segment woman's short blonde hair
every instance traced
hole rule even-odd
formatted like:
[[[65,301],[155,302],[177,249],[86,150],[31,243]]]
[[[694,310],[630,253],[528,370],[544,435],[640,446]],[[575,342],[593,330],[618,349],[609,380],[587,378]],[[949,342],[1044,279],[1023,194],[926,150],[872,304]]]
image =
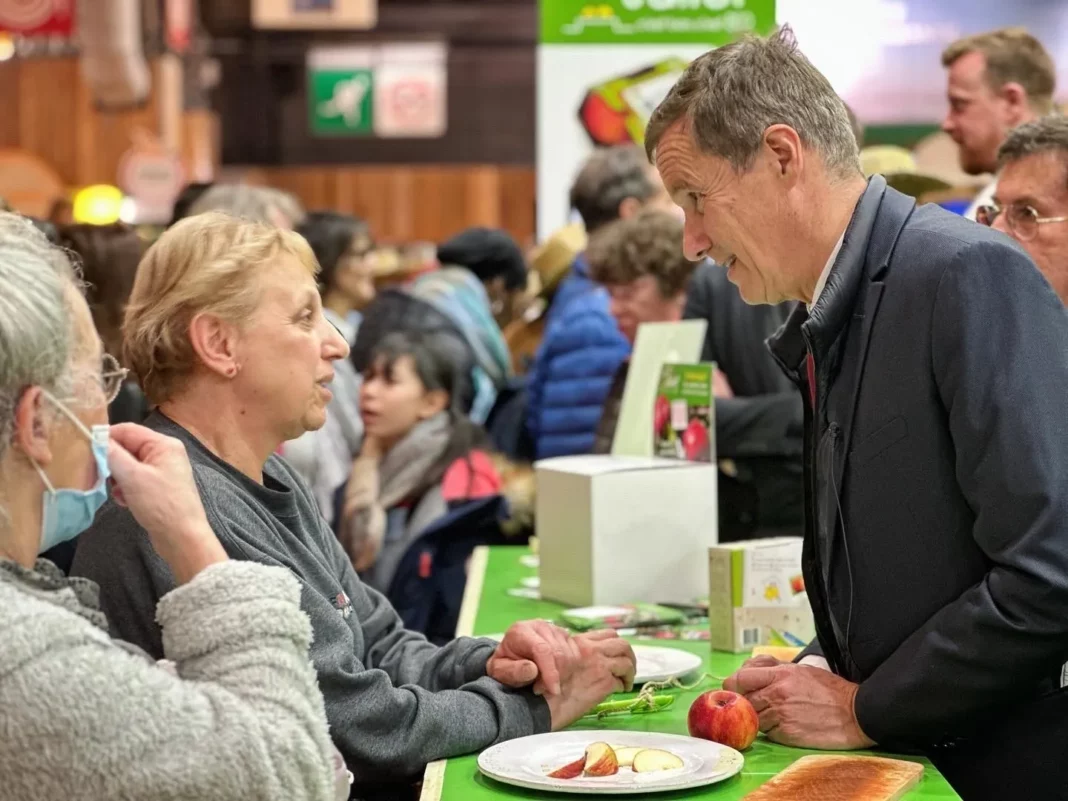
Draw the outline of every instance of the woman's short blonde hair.
[[[172,398],[178,388],[178,382],[191,374],[197,360],[188,336],[190,323],[198,314],[210,313],[236,325],[249,318],[261,301],[261,280],[264,270],[286,255],[296,258],[309,274],[316,275],[319,268],[311,248],[299,234],[262,223],[234,217],[219,211],[185,218],[163,234],[141,260],[124,318],[123,333],[126,362],[138,377],[148,400],[155,405]]]

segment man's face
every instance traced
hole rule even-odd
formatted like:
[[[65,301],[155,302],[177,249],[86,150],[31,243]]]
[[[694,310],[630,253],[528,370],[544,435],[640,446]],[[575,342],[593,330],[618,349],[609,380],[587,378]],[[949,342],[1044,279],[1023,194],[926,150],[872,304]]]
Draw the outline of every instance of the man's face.
[[[728,271],[728,279],[737,286],[743,299],[749,304],[774,304],[795,296],[788,272],[788,261],[778,255],[789,251],[782,248],[781,232],[773,223],[787,212],[785,193],[775,182],[776,167],[763,147],[745,174],[737,174],[726,160],[700,153],[684,122],[680,119],[663,135],[656,149],[656,166],[673,201],[684,213],[684,253],[693,262],[709,256]]]
[[[971,175],[996,172],[997,151],[1010,129],[1019,122],[1017,110],[989,86],[986,79],[986,58],[981,53],[973,52],[961,56],[949,67],[947,93],[949,109],[941,127],[959,147],[959,160],[962,170]]]
[[[1034,237],[1027,240],[1020,236],[1021,227],[1017,224],[1014,232],[1009,223],[1010,217],[1018,218],[1029,213],[1024,211],[1027,207],[1033,208],[1038,218],[1054,218],[1068,216],[1068,162],[1065,155],[1047,152],[1028,156],[1006,165],[999,176],[995,198],[1002,211],[995,220],[993,227],[1017,238],[1038,266],[1062,301],[1068,304],[1068,222],[1052,222],[1033,225]]]
[[[639,326],[644,323],[657,322],[675,322],[681,319],[685,294],[672,298],[665,298],[661,292],[655,278],[649,275],[645,275],[628,284],[606,286],[609,293],[611,312],[621,333],[630,343],[634,344]]]

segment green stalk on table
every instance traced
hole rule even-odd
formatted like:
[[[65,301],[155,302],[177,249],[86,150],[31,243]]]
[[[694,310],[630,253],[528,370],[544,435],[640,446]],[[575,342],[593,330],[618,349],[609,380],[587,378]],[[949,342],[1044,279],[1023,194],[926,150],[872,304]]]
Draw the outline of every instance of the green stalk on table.
[[[599,719],[610,715],[627,714],[642,714],[660,711],[672,705],[675,699],[674,695],[656,695],[649,698],[639,697],[635,699],[608,701],[599,704],[589,713],[584,717],[595,717]]]

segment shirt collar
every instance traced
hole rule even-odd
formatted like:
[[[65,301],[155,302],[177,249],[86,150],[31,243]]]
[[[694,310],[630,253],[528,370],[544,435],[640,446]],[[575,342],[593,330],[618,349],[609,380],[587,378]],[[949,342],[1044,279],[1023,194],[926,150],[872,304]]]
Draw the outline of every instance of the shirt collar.
[[[813,293],[812,301],[808,306],[809,311],[815,306],[825,287],[831,271],[843,244],[845,232],[843,232],[836,243],[834,248],[819,277]]]

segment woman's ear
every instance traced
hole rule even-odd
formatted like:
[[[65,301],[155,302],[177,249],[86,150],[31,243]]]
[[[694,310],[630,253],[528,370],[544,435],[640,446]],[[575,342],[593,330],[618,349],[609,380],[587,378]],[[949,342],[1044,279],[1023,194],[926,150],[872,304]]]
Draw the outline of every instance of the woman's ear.
[[[203,313],[196,315],[190,323],[189,330],[190,343],[199,361],[206,367],[222,376],[233,378],[237,373],[240,367],[236,356],[238,335],[236,327],[213,314]]]
[[[45,412],[46,399],[40,387],[31,387],[20,398],[15,409],[14,420],[13,443],[22,453],[43,468],[51,462],[53,457],[51,452],[50,439],[54,423]]]
[[[442,412],[449,407],[449,394],[444,390],[439,389],[429,391],[424,395],[420,412],[421,419],[426,420]]]

